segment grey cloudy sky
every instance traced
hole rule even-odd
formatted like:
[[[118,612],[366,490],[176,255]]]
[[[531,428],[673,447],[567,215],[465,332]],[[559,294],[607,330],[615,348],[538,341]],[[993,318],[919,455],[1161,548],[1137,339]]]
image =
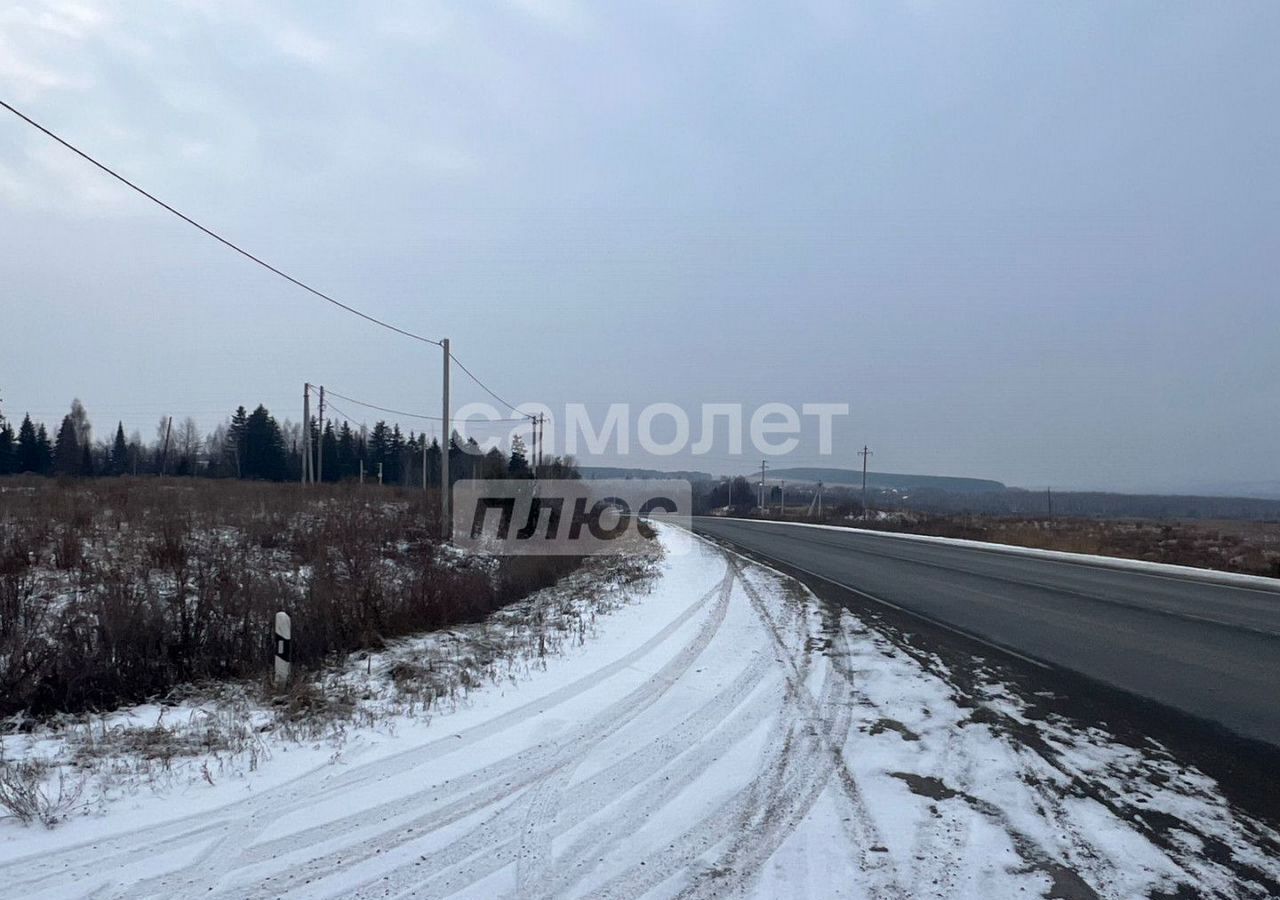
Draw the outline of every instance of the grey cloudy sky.
[[[1154,488],[1277,478],[1280,364],[1280,174],[1280,3],[991,3],[699,2],[595,3],[554,0],[483,3],[31,2],[0,9],[0,95],[193,215],[325,290],[414,331],[453,338],[458,356],[511,400],[676,403],[850,402],[831,462],[853,466],[865,440],[881,470],[995,477],[1013,484]],[[53,423],[79,395],[101,435],[119,419],[149,436],[161,413],[192,414],[207,428],[243,401],[297,419],[304,379],[397,408],[435,409],[440,372],[437,352],[367,326],[257,269],[133,195],[6,113],[0,124],[0,393],[10,419],[28,410]],[[714,457],[650,461],[717,471],[750,467]],[[460,381],[458,401],[485,399]]]

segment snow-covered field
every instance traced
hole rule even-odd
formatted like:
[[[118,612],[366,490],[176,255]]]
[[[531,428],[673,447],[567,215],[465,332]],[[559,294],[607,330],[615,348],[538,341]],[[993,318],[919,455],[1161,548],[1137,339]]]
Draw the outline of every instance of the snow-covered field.
[[[372,725],[337,749],[322,741],[277,751],[247,776],[194,781],[160,794],[139,793],[52,829],[0,826],[0,895],[16,897],[626,897],[1002,897],[1269,896],[1280,883],[1280,835],[1232,811],[1205,776],[1184,768],[1158,747],[1129,748],[1096,727],[1026,716],[1023,701],[999,681],[961,692],[940,660],[909,651],[847,613],[830,610],[793,581],[668,526],[661,529],[667,552],[648,595],[608,612],[588,637],[519,676],[475,690],[453,712]]]

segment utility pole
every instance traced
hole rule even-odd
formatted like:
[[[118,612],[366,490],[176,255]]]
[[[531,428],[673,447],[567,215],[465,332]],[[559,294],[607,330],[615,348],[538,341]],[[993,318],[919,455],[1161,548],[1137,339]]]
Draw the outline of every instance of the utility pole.
[[[537,447],[535,455],[535,474],[541,466],[543,461],[545,438],[545,414],[539,413],[537,419],[537,430],[538,436]]]
[[[765,472],[767,465],[767,461],[762,460],[761,465],[761,471],[759,491],[759,506],[763,513],[765,507],[764,493],[765,483]]]
[[[422,477],[424,496],[428,488],[428,468],[427,464],[428,450],[427,432],[424,427],[421,437],[422,459]]]
[[[531,431],[530,462],[534,479],[536,480],[538,472],[539,456],[539,437],[540,415],[538,416],[530,416]]]
[[[864,520],[868,518],[867,493],[866,481],[867,475],[867,461],[869,456],[873,454],[865,444],[863,450],[859,451],[858,455],[862,456],[862,507],[863,505],[862,517]]]
[[[170,415],[167,420],[160,465],[160,475],[163,476],[167,468],[167,456],[170,438],[172,423],[172,418]]]
[[[443,338],[441,344],[443,353],[442,396],[442,441],[441,464],[441,517],[442,539],[448,541],[451,537],[451,492],[449,458],[451,446],[450,399],[450,343],[448,338]]]
[[[323,449],[325,402],[324,385],[319,387],[319,402],[318,439],[316,477],[316,481],[322,483],[323,479]]]
[[[311,452],[310,447],[311,443],[310,416],[310,383],[304,383],[304,404],[302,448],[303,463],[302,468],[302,484],[307,485],[311,479]]]
[[[1048,516],[1051,520],[1053,516],[1053,511],[1051,487],[1047,487],[1046,490],[1048,512]]]
[[[728,499],[726,508],[727,512],[732,512],[733,486],[733,476],[728,476]]]
[[[785,480],[781,480],[781,486],[779,515],[780,519],[785,519]]]

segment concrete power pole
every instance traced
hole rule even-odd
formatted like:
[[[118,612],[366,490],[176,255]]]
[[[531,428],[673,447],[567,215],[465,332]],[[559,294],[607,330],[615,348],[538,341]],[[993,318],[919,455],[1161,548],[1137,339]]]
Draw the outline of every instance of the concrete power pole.
[[[311,479],[311,460],[310,439],[311,435],[310,424],[310,383],[304,383],[304,406],[302,446],[303,463],[302,468],[302,484],[307,485]]]
[[[759,493],[759,507],[763,512],[765,508],[765,500],[764,496],[765,484],[765,471],[768,463],[762,459]]]
[[[442,397],[442,437],[441,460],[441,517],[442,539],[448,541],[451,537],[451,492],[449,460],[451,444],[450,401],[450,343],[448,338],[443,338],[441,344],[443,354]]]
[[[781,480],[779,515],[780,519],[785,519],[785,480]]]
[[[867,475],[867,461],[869,456],[874,454],[865,444],[863,449],[858,455],[862,456],[862,500],[863,510],[862,517],[864,520],[868,518],[867,493],[866,481]]]
[[[317,450],[316,481],[322,483],[323,479],[323,438],[324,432],[325,398],[324,387],[320,385],[319,392],[319,402],[318,433],[319,437]]]

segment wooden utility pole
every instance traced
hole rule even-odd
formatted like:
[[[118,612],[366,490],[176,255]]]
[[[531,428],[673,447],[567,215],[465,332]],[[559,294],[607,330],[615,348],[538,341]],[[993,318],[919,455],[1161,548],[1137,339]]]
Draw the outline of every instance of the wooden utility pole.
[[[874,454],[865,444],[863,449],[857,454],[862,456],[862,507],[863,505],[862,517],[864,520],[868,518],[867,493],[867,461],[869,456]]]
[[[317,453],[316,478],[317,482],[323,482],[323,450],[325,403],[325,390],[323,384],[319,389],[318,443]]]
[[[172,423],[172,417],[168,416],[161,457],[160,470],[160,475],[163,476],[167,468],[167,455],[169,446]]]
[[[450,343],[448,338],[443,338],[441,344],[443,354],[442,395],[442,438],[441,461],[441,519],[442,539],[448,541],[451,537],[451,492],[449,460],[451,444],[450,401]]]
[[[302,483],[306,486],[311,480],[311,448],[310,407],[310,383],[304,383],[304,404],[302,448],[303,452]]]

